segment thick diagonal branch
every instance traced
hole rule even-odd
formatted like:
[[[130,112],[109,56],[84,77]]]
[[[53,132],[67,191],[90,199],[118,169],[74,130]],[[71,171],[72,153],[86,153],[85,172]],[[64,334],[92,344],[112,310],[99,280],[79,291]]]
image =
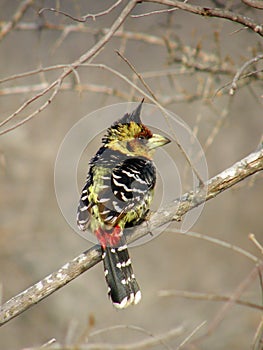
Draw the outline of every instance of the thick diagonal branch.
[[[182,196],[156,212],[147,223],[141,225],[132,232],[128,237],[129,243],[140,238],[159,227],[174,220],[179,220],[190,210],[200,205],[253,174],[263,170],[263,149],[250,154],[230,167],[209,180],[202,186],[193,191],[186,193]],[[101,260],[101,251],[99,246],[94,246],[71,261],[62,266],[62,267],[16,296],[12,298],[2,305],[0,313],[0,326],[23,312],[33,305],[39,302],[77,277],[81,274],[95,265]]]

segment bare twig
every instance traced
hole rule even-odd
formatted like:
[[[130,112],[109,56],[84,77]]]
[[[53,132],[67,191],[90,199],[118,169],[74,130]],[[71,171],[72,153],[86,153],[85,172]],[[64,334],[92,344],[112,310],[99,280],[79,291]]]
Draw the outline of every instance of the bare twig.
[[[56,339],[54,338],[51,339],[42,345],[41,348],[51,347],[49,346],[55,343],[57,343]]]
[[[255,263],[259,263],[259,259],[255,256],[242,248],[220,239],[203,234],[196,232],[189,231],[184,233],[178,230],[175,230],[175,232],[181,234],[181,235],[185,235],[204,240],[222,247],[228,249],[229,249],[244,256],[249,259]]]
[[[254,234],[250,233],[249,236],[249,238],[255,245],[260,251],[263,256],[263,246],[259,243]]]
[[[229,92],[230,95],[234,95],[235,92],[237,88],[237,82],[240,78],[240,77],[243,72],[248,66],[257,62],[262,59],[263,59],[263,54],[260,54],[246,62],[245,63],[237,72],[233,80],[232,81]]]
[[[118,0],[111,6],[107,9],[98,13],[94,14],[89,14],[85,15],[80,18],[75,17],[63,11],[55,9],[56,8],[42,8],[39,12],[39,14],[41,14],[46,11],[54,12],[60,14],[64,15],[64,16],[69,18],[77,22],[85,22],[90,18],[92,18],[94,22],[98,16],[99,17],[100,17],[108,14],[116,8],[122,1],[123,0]]]
[[[150,12],[137,15],[132,15],[129,17],[135,18],[139,18],[148,16],[153,15],[164,13],[174,12],[175,11],[179,9],[176,7],[167,9],[152,11]]]
[[[205,325],[207,321],[203,321],[201,324],[196,327],[195,328],[180,344],[176,349],[177,350],[181,349],[186,343],[188,343],[191,338]]]
[[[116,52],[122,60],[124,60],[130,68],[138,78],[139,80],[146,89],[151,95],[154,100],[157,101],[158,101],[156,96],[155,95],[153,91],[145,81],[142,76],[136,69],[134,65],[119,51],[117,49]]]
[[[63,64],[62,65],[58,65],[46,67],[43,67],[33,70],[22,73],[12,75],[2,79],[0,79],[0,84],[4,83],[5,82],[18,79],[23,78],[34,75],[35,74],[51,71],[59,69],[63,69],[67,67],[69,67],[69,65]]]
[[[171,221],[175,218],[180,219],[190,210],[213,198],[222,192],[253,174],[263,170],[263,149],[252,153],[221,173],[207,181],[205,185],[198,188],[194,191],[186,193],[180,198],[154,213],[148,221],[135,229],[132,233],[127,236],[128,243],[147,235],[149,231],[152,232],[157,228]],[[96,264],[101,260],[101,251],[99,246],[94,246],[63,266],[59,269],[26,290],[14,297],[2,305],[0,315],[0,325],[5,323],[12,319],[65,285],[78,276]],[[239,298],[239,295],[235,295],[235,299]]]
[[[193,292],[177,290],[163,290],[159,292],[159,296],[164,297],[180,297],[188,299],[200,300],[209,301],[226,302],[230,301],[231,296],[227,296],[209,293]],[[238,299],[235,299],[233,303],[262,311],[263,311],[263,306],[246,301]]]
[[[239,87],[247,85],[248,83],[244,81],[247,78],[255,76],[260,73],[262,73],[262,71],[260,68],[259,70],[255,70],[243,75],[240,77],[239,78]],[[233,80],[229,82],[228,82],[216,90],[213,95],[213,99],[216,95],[221,94],[222,94],[222,90],[226,88],[227,87],[231,86]],[[229,91],[228,94],[230,94]],[[243,84],[242,82],[243,80]]]

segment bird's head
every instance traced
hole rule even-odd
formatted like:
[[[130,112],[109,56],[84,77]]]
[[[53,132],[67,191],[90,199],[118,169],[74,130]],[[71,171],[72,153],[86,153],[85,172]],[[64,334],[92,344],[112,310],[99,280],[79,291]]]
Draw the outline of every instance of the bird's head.
[[[132,113],[126,113],[121,119],[116,122],[108,129],[107,134],[103,139],[105,146],[109,147],[131,156],[142,156],[148,158],[152,158],[153,152],[156,148],[160,147],[170,142],[168,138],[158,134],[153,134],[150,129],[145,126],[142,122],[140,117],[143,101],[138,106]]]

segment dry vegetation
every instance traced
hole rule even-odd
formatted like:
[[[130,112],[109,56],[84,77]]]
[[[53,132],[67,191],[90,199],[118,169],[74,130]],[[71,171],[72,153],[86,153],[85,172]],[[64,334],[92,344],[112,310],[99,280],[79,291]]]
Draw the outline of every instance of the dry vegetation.
[[[1,109],[0,126],[0,175],[1,179],[0,266],[2,308],[0,314],[0,348],[6,350],[37,349],[42,346],[48,349],[214,349],[248,349],[259,350],[263,348],[262,284],[262,181],[263,157],[262,143],[263,51],[262,0],[204,1],[147,0],[143,1],[49,1],[45,0],[1,1],[0,17],[0,51],[1,63],[0,86]],[[179,115],[190,127],[204,149],[209,170],[209,180],[194,189],[186,185],[183,197],[167,203],[152,216],[149,222],[133,232],[129,239],[134,240],[165,223],[171,223],[163,235],[131,251],[135,269],[143,294],[143,301],[137,306],[117,313],[106,298],[106,289],[100,264],[100,250],[81,238],[67,225],[57,205],[53,183],[55,159],[61,142],[70,128],[85,115],[103,106],[121,102],[140,101],[142,97],[162,109],[166,108]],[[176,222],[188,212],[208,199],[201,216],[190,233],[180,233]],[[87,164],[80,164],[80,182],[84,180]],[[68,276],[61,281],[59,267],[67,263],[62,272]],[[176,137],[173,145],[180,159]],[[36,282],[40,281],[45,287],[40,291]],[[103,130],[109,125],[104,121],[99,127]]]

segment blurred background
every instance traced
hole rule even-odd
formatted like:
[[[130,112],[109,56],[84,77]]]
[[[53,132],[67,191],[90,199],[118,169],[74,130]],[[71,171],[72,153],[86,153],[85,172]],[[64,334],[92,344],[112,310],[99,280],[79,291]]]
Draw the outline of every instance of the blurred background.
[[[206,18],[181,11],[173,11],[141,17],[129,17],[118,32],[92,62],[104,64],[118,71],[143,89],[141,84],[128,66],[114,51],[119,50],[134,66],[150,87],[162,105],[180,116],[196,135],[205,152],[210,178],[258,148],[262,135],[262,63],[250,66],[248,71],[258,71],[251,78],[241,79],[235,96],[229,96],[229,85],[238,69],[248,60],[262,52],[262,38],[257,34],[229,21],[215,18]],[[190,341],[205,333],[224,304],[219,302],[160,296],[160,290],[183,290],[231,296],[254,268],[254,263],[243,255],[204,240],[174,233],[172,223],[163,234],[147,244],[131,249],[133,264],[143,295],[140,305],[121,311],[115,310],[108,301],[101,263],[41,302],[0,328],[0,349],[15,350],[39,346],[54,337],[61,344],[79,345],[87,335],[89,342],[130,344],[157,336],[182,326],[183,330],[179,336],[166,337],[165,344],[156,344],[155,349],[175,348],[197,327],[206,321]],[[110,71],[96,67],[80,67],[76,73],[66,78],[58,94],[48,107],[25,124],[0,136],[0,176],[1,182],[0,205],[0,278],[2,303],[57,269],[92,245],[68,226],[57,204],[54,187],[54,166],[59,147],[68,130],[85,115],[113,103],[139,101],[143,96]],[[39,16],[39,8],[56,8],[78,18],[89,13],[98,13],[110,7],[114,1],[12,1],[0,0],[0,24],[2,28],[25,3],[30,3],[14,28],[0,39],[0,79],[45,67],[70,64],[93,46],[111,25],[127,2],[123,2],[107,14],[81,23],[56,13],[46,11]],[[247,236],[253,232],[262,244],[262,174],[257,174],[208,202],[192,231],[226,241],[260,257],[259,251]],[[196,349],[247,349],[251,345],[262,315],[258,309],[233,304],[218,325],[196,345]],[[6,81],[0,84],[0,120],[4,121],[26,101],[41,91],[61,74],[62,70],[57,69]],[[238,1],[200,1],[201,6],[226,7],[237,13],[246,14],[260,24],[263,13]],[[35,101],[4,126],[0,127],[0,132],[13,126],[35,111],[50,97],[50,93]],[[250,283],[240,298],[261,305],[262,292],[259,277]],[[156,4],[143,3],[137,5],[131,14],[136,15],[167,8]],[[85,180],[89,156],[83,157],[87,160],[80,162],[78,171],[80,187]],[[106,122],[100,126],[102,131],[109,126]],[[109,328],[118,325],[123,327],[116,329]]]

